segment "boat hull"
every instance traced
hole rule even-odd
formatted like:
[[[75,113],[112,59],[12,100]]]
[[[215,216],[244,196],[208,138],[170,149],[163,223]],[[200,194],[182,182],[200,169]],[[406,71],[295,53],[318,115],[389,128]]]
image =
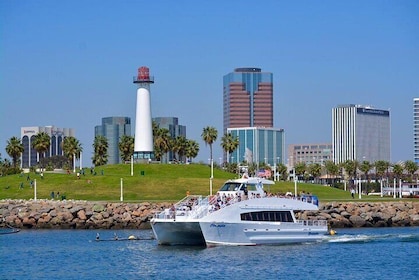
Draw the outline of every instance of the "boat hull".
[[[198,245],[205,246],[205,240],[203,235],[198,221],[170,221],[166,219],[161,220],[157,219],[153,219],[151,222],[152,229],[156,239],[157,239],[159,245]]]
[[[294,243],[302,243],[319,241],[324,238],[327,231],[327,226],[311,227],[306,227],[298,223],[262,223],[258,222],[252,223],[243,223],[239,222],[235,223],[213,222],[200,221],[200,226],[205,239],[207,246],[226,245],[274,245]]]

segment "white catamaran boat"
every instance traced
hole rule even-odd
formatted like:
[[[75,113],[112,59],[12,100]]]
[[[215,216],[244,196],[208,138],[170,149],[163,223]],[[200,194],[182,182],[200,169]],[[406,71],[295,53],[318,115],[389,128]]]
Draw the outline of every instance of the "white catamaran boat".
[[[323,220],[296,220],[294,210],[319,210],[315,204],[295,199],[274,197],[264,197],[262,198],[250,199],[239,202],[214,212],[201,219],[199,223],[206,242],[207,246],[224,245],[252,245],[273,244],[296,243],[315,241],[321,239],[328,231],[327,221]]]
[[[312,241],[320,239],[328,230],[326,221],[297,221],[293,211],[318,210],[318,201],[316,197],[311,196],[301,200],[289,198],[267,197],[263,186],[275,183],[267,179],[252,177],[227,181],[215,195],[206,197],[198,196],[189,196],[177,203],[170,209],[166,209],[155,216],[150,222],[155,236],[159,244],[170,245],[205,245],[209,246],[220,245],[248,245],[294,243]]]

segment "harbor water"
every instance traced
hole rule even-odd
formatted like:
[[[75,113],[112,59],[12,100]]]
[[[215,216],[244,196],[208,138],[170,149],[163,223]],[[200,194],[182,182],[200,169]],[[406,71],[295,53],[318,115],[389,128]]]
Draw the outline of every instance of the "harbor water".
[[[419,227],[407,227],[405,228],[373,228],[339,229],[336,235],[327,237],[322,241],[317,243],[274,246],[220,247],[207,248],[203,247],[169,246],[159,246],[152,236],[151,230],[23,230],[18,233],[0,235],[0,279],[334,279],[405,279],[419,279]],[[139,240],[121,240],[129,237],[134,234]],[[103,242],[95,241],[97,232]],[[115,233],[119,240],[113,241]]]

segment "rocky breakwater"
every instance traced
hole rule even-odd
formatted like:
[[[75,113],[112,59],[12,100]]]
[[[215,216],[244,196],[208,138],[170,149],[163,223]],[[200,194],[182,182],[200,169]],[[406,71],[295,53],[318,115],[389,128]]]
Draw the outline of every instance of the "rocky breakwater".
[[[170,207],[172,203],[118,203],[79,201],[66,200],[62,201],[50,200],[1,200],[0,205],[0,227],[10,226],[18,228],[63,229],[141,229],[150,228],[150,221],[154,213]],[[381,227],[404,226],[419,226],[419,202],[413,201],[400,201],[398,202],[365,202],[323,203],[320,207],[320,211],[308,211],[297,213],[297,218],[307,220],[327,220],[332,228],[355,227]]]
[[[419,226],[419,202],[413,201],[398,201],[396,202],[365,202],[325,203],[320,205],[320,211],[316,212],[308,211],[303,212],[298,215],[300,219],[317,220],[327,220],[332,228],[357,227],[387,227],[410,226]]]
[[[2,200],[0,203],[0,227],[11,226],[17,228],[61,229],[144,229],[150,227],[150,220],[155,212],[171,206],[169,203],[117,203],[99,202],[77,201],[66,200],[62,201],[48,200]]]

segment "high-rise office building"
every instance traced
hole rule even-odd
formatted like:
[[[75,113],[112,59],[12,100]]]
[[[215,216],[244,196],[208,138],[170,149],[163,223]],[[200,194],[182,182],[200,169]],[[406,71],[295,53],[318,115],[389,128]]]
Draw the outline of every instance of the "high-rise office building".
[[[355,160],[361,162],[365,160],[372,163],[381,160],[390,162],[391,147],[390,144],[391,140],[390,133],[390,112],[387,110],[376,109],[368,106],[350,104],[348,105],[341,105],[332,109],[332,141],[334,162],[338,164],[347,160]]]
[[[414,134],[414,161],[417,163],[419,163],[419,98],[414,98],[413,101],[413,108]]]
[[[24,150],[21,156],[21,162],[22,168],[28,168],[36,165],[39,161],[39,156],[36,150],[32,147],[32,143],[34,140],[34,138],[38,133],[43,132],[47,133],[50,137],[51,141],[49,149],[45,154],[45,157],[47,157],[59,155],[63,155],[62,147],[61,144],[65,137],[72,136],[74,137],[75,135],[74,129],[70,128],[59,128],[52,126],[38,127],[40,126],[34,126],[32,127],[21,127],[21,137]]]
[[[226,132],[228,128],[253,127],[273,127],[273,74],[268,72],[262,72],[260,68],[236,68],[233,72],[228,74],[223,77],[223,131]]]
[[[248,127],[246,128],[228,128],[226,133],[231,133],[233,137],[238,137],[239,141],[239,147],[232,153],[228,155],[227,163],[239,163],[243,162],[260,164],[258,163],[264,163],[273,166],[283,162],[284,140],[284,129],[266,128]]]
[[[178,118],[174,117],[155,117],[157,118],[153,118],[153,122],[154,122],[160,127],[158,128],[163,128],[168,129],[171,138],[175,139],[175,138],[179,136],[184,136],[186,139],[186,126],[180,125],[179,124]],[[175,154],[171,151],[170,151],[161,158],[162,162],[170,162],[174,160],[175,158]],[[185,159],[176,159],[182,161]]]
[[[131,136],[131,122],[129,117],[106,117],[102,119],[102,125],[95,126],[95,136],[103,136],[107,139],[108,143],[108,164],[117,164],[122,162],[120,155],[119,146],[120,138],[124,135]]]

